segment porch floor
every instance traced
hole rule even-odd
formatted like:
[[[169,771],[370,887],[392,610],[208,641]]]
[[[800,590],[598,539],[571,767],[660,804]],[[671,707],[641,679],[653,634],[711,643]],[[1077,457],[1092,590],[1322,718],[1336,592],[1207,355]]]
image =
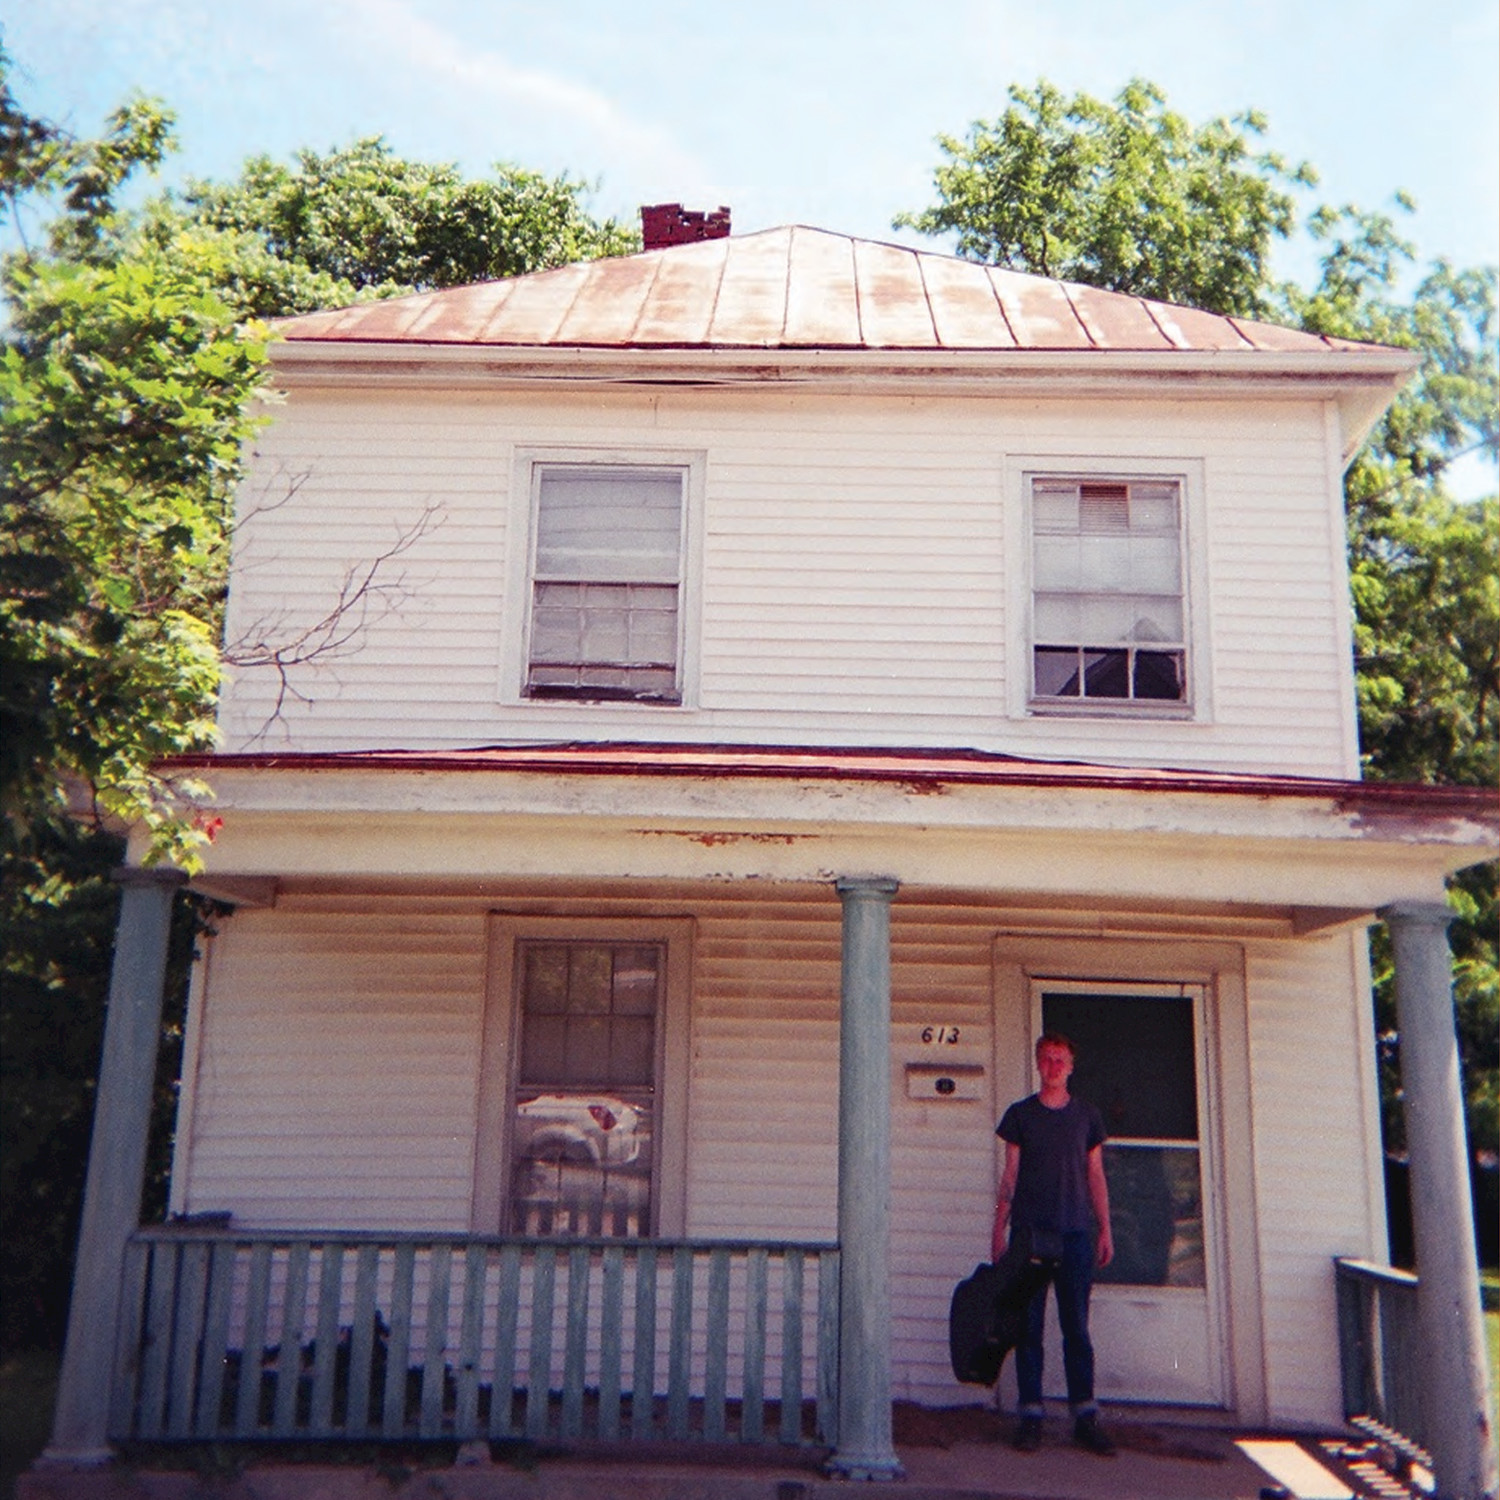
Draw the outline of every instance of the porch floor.
[[[849,1483],[822,1474],[824,1450],[748,1449],[697,1444],[624,1449],[487,1448],[475,1444],[452,1459],[452,1447],[423,1456],[407,1447],[380,1465],[278,1462],[271,1448],[251,1453],[240,1468],[220,1465],[228,1450],[156,1449],[104,1470],[39,1467],[19,1479],[16,1500],[304,1500],[429,1500],[437,1492],[452,1500],[825,1500],[850,1493]],[[1012,1419],[980,1406],[937,1411],[898,1404],[894,1436],[906,1479],[884,1491],[895,1500],[1258,1500],[1271,1495],[1310,1500],[1421,1497],[1367,1465],[1349,1461],[1360,1444],[1339,1437],[1295,1439],[1302,1456],[1328,1473],[1324,1482],[1304,1462],[1301,1478],[1267,1472],[1236,1446],[1236,1439],[1267,1440],[1268,1434],[1161,1419],[1161,1413],[1106,1411],[1106,1422],[1120,1449],[1114,1458],[1098,1458],[1074,1447],[1065,1413],[1050,1417],[1040,1452],[1019,1454],[1008,1445]]]

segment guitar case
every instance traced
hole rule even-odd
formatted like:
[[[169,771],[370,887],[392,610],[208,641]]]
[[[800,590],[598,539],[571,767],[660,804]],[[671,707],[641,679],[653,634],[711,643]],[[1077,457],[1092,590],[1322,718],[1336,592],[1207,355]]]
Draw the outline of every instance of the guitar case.
[[[1036,1293],[1052,1279],[1061,1252],[1055,1237],[1016,1232],[999,1261],[978,1264],[972,1274],[957,1284],[951,1297],[949,1323],[950,1359],[955,1378],[962,1383],[994,1386],[1006,1355],[1020,1342],[1024,1334],[1027,1307]]]

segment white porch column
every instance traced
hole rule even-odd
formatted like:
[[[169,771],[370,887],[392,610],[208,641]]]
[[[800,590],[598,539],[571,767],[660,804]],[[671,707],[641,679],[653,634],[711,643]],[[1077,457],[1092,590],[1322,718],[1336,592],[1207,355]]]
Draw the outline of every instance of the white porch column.
[[[1418,1314],[1422,1335],[1418,1358],[1427,1433],[1440,1500],[1479,1500],[1497,1494],[1494,1412],[1487,1377],[1457,1040],[1454,1025],[1448,926],[1452,912],[1443,904],[1404,901],[1381,911],[1392,938],[1418,1289]]]
[[[839,1442],[829,1464],[831,1471],[852,1479],[897,1479],[904,1473],[893,1447],[891,1406],[889,1248],[890,1222],[890,904],[899,886],[895,878],[842,878],[835,885],[843,906],[840,1036],[838,1235],[840,1245]]]
[[[112,1455],[106,1437],[125,1244],[139,1222],[152,1094],[154,1086],[173,895],[187,878],[176,870],[127,868],[115,873],[122,890],[68,1324],[52,1436],[43,1460],[77,1464],[106,1462]]]

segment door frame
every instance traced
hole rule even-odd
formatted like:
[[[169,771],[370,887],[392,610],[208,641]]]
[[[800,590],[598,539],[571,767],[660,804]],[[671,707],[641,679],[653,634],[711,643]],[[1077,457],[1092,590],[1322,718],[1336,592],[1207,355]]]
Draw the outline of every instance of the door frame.
[[[1263,1420],[1266,1404],[1263,1326],[1259,1301],[1259,1231],[1256,1207],[1244,950],[1240,945],[1165,938],[1031,934],[999,936],[994,940],[992,958],[996,1100],[999,1106],[1035,1091],[1033,1050],[1040,1010],[1038,981],[1107,989],[1159,985],[1200,987],[1202,996],[1197,1052],[1200,1106],[1207,1114],[1200,1124],[1210,1327],[1218,1346],[1219,1387],[1204,1402],[1236,1411],[1243,1420]]]

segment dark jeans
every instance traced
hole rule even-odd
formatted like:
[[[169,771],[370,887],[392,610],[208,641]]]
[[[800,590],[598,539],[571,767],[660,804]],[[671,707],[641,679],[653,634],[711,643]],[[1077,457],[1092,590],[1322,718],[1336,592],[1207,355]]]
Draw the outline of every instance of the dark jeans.
[[[1094,1410],[1094,1353],[1088,1330],[1089,1305],[1095,1260],[1095,1239],[1090,1231],[1071,1231],[1063,1233],[1063,1256],[1051,1281],[1056,1293],[1069,1403],[1076,1415]],[[1021,1414],[1042,1416],[1043,1332],[1048,1289],[1045,1284],[1034,1296],[1027,1310],[1027,1334],[1015,1352]]]

